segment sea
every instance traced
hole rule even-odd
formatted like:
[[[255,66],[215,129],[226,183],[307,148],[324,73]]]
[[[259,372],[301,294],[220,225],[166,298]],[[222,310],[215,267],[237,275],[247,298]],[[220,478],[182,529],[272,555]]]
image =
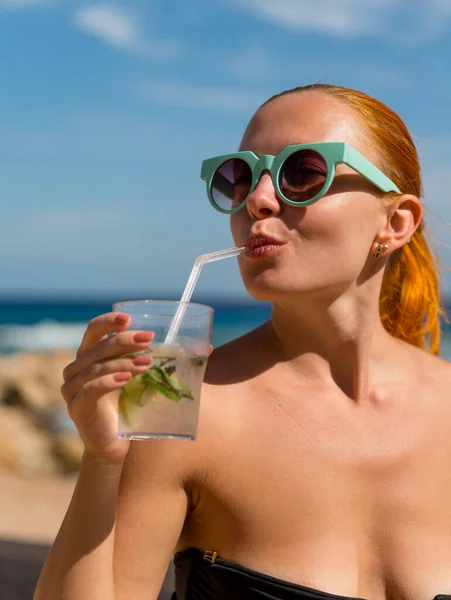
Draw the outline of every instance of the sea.
[[[77,349],[88,321],[98,315],[111,311],[112,300],[108,299],[97,300],[89,299],[68,300],[64,299],[0,299],[0,354],[8,354],[26,351],[51,351],[61,348]],[[215,308],[212,339],[213,346],[217,347],[255,328],[267,320],[270,315],[270,304],[253,302],[221,302],[206,298],[198,300]],[[442,357],[451,361],[451,327],[445,326],[441,352]],[[451,305],[447,313],[451,315]]]

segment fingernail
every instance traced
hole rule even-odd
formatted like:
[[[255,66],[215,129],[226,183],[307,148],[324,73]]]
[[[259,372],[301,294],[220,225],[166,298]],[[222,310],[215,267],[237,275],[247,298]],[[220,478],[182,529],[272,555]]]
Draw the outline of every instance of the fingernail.
[[[117,382],[123,382],[129,380],[131,376],[131,373],[127,372],[119,372],[121,373],[116,373],[114,376],[114,380]]]
[[[124,315],[117,315],[115,318],[114,322],[119,325],[121,325],[125,324],[128,320],[128,316]]]
[[[137,366],[140,366],[149,365],[152,359],[153,358],[149,355],[138,355],[140,356],[136,356],[133,360],[133,364]]]
[[[139,332],[134,335],[133,340],[138,343],[144,343],[149,342],[152,340],[153,336],[153,332],[143,331],[145,332]]]

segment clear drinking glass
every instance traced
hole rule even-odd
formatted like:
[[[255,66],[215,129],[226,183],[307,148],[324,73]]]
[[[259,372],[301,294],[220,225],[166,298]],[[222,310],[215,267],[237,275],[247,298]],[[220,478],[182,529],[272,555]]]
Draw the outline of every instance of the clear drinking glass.
[[[131,316],[129,330],[150,331],[154,332],[154,337],[148,349],[143,352],[152,354],[152,361],[149,368],[144,374],[133,376],[122,390],[119,399],[119,418],[118,433],[120,438],[141,439],[167,438],[191,440],[196,439],[201,387],[208,359],[214,310],[211,306],[195,303],[182,303],[178,301],[156,300],[131,300],[113,303],[113,311],[125,313]],[[176,313],[180,319],[175,337],[168,342],[168,333]]]

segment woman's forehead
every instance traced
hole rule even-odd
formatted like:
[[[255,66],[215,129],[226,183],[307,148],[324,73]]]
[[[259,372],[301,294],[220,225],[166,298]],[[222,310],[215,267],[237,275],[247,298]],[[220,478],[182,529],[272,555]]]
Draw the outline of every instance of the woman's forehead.
[[[278,98],[261,107],[251,120],[245,132],[239,150],[251,150],[258,155],[265,154],[278,154],[285,146],[293,144],[332,141],[347,142],[357,148],[361,144],[362,132],[355,115],[349,107],[343,101],[323,93],[314,92],[291,93]]]

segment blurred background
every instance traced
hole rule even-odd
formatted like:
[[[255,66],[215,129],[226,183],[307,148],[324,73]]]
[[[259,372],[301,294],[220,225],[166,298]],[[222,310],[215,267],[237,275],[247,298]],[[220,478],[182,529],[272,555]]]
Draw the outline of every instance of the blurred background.
[[[196,256],[232,246],[227,217],[210,208],[200,176],[202,158],[235,150],[250,116],[262,101],[285,89],[318,81],[358,88],[382,100],[403,117],[416,140],[423,167],[426,215],[433,246],[444,266],[451,267],[450,231],[451,211],[451,129],[450,106],[451,4],[448,0],[220,0],[111,1],[65,0],[0,0],[0,188],[2,212],[0,222],[0,573],[0,600],[29,598],[43,557],[60,524],[70,497],[81,454],[81,445],[69,422],[59,394],[62,369],[71,359],[88,319],[109,310],[113,301],[140,297],[179,299]],[[234,259],[205,266],[193,298],[215,306],[213,344],[217,346],[266,321],[270,307],[251,300],[244,290]],[[451,275],[443,269],[442,296],[449,306]],[[451,360],[451,337],[445,328],[442,355]]]

